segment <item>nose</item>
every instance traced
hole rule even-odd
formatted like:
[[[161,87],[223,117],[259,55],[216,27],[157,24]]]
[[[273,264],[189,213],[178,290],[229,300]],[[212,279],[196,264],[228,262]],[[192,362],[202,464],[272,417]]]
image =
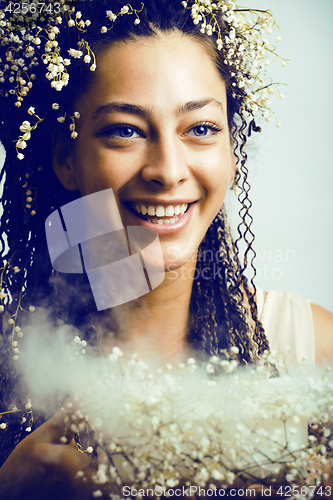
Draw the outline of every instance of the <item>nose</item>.
[[[147,151],[146,163],[142,169],[141,174],[144,181],[151,183],[166,189],[172,189],[186,180],[189,176],[189,170],[187,165],[185,152],[180,138],[176,134],[167,138],[165,135],[157,138],[152,142]]]

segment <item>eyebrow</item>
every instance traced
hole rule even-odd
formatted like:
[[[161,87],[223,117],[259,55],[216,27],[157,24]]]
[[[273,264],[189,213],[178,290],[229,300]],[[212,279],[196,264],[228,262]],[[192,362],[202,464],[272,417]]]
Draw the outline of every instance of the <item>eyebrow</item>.
[[[152,118],[152,112],[139,105],[135,105],[127,103],[119,103],[115,102],[106,104],[98,108],[93,115],[93,120],[96,120],[100,115],[109,114],[113,112],[120,112],[134,115],[139,116],[145,118]],[[190,101],[186,103],[179,106],[176,110],[176,115],[178,116],[192,111],[201,109],[211,104],[220,109],[224,112],[224,108],[221,102],[213,98],[206,99],[197,101]]]

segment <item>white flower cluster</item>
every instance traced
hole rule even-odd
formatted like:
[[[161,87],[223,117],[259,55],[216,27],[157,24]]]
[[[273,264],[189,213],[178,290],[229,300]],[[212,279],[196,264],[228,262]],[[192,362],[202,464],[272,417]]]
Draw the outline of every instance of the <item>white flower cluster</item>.
[[[13,353],[13,360],[16,361],[19,359],[19,343],[16,339],[22,339],[24,335],[22,331],[20,326],[16,324],[16,320],[17,314],[21,307],[20,302],[16,311],[8,320],[8,324],[12,327],[12,331],[9,340],[11,344]],[[3,313],[5,310],[4,301],[10,294],[6,293],[2,287],[0,291],[0,302],[1,300],[0,309],[0,313]],[[6,267],[9,267],[13,270],[15,275],[22,270],[17,266],[12,266],[9,261],[7,264],[2,268],[0,270],[3,273]],[[29,190],[26,191],[27,198],[27,202],[31,203],[34,200],[31,198],[32,192]],[[35,311],[35,306],[31,305],[30,304],[29,309],[31,313]],[[25,127],[28,127],[28,122],[26,122]],[[5,284],[2,281],[2,286]]]
[[[9,13],[0,9],[0,34],[1,46],[6,47],[5,61],[0,61],[0,93],[5,96],[16,95],[15,106],[20,107],[24,98],[32,87],[35,76],[34,69],[41,61],[47,66],[46,79],[50,81],[51,87],[58,91],[68,84],[69,78],[68,67],[71,63],[70,58],[83,60],[89,66],[91,71],[96,71],[96,58],[84,36],[91,23],[90,19],[83,21],[81,11],[76,11],[74,6],[70,7],[65,1],[56,4],[60,6],[60,12],[52,16],[56,9],[50,10],[51,15],[35,8],[36,0],[29,0],[24,5],[28,5],[28,13],[23,16],[14,9]],[[201,32],[216,38],[217,49],[223,54],[224,62],[230,69],[233,96],[240,104],[241,115],[246,119],[253,116],[259,111],[268,122],[273,114],[270,108],[270,97],[277,85],[266,78],[266,68],[270,63],[269,56],[277,57],[274,46],[262,37],[264,33],[271,34],[276,23],[270,11],[259,11],[238,7],[234,0],[215,1],[207,0],[182,1],[183,8],[190,9],[193,23],[199,26]],[[61,49],[56,38],[60,32],[58,25],[64,22],[69,27],[76,27],[79,37],[76,48],[70,48],[66,57],[61,53]],[[114,22],[121,16],[135,14],[134,24],[140,24],[139,14],[144,8],[143,2],[140,10],[135,10],[129,2],[123,6],[117,14],[107,9],[106,16],[112,27],[102,26],[101,33],[105,33],[112,28]],[[16,144],[17,148],[24,149],[30,130],[24,139],[19,139]],[[72,129],[71,138],[77,138],[77,132]],[[24,159],[23,153],[17,152],[18,159]],[[283,98],[284,94],[280,92],[278,97]],[[279,35],[275,41],[281,40]]]
[[[142,6],[140,10],[137,10],[133,8],[131,4],[127,4],[123,6],[117,14],[110,10],[106,10],[106,16],[108,20],[112,22],[116,21],[119,16],[122,16],[128,14],[132,14],[134,13],[136,17],[135,16],[134,24],[138,25],[140,23],[140,19],[138,14],[143,11],[144,5],[141,1]],[[101,31],[101,33],[108,33],[106,32],[113,28],[112,27],[108,28],[106,26],[102,26]]]
[[[80,118],[80,113],[77,111],[75,111],[73,116],[70,115],[64,111],[62,107],[57,103],[53,103],[52,105],[52,109],[57,111],[61,109],[63,114],[62,115],[57,117],[57,121],[60,123],[64,123],[66,119],[66,116],[69,116],[71,123],[69,126],[69,128],[71,132],[71,138],[76,139],[78,135],[77,131],[75,129],[76,124],[75,120]]]
[[[75,347],[75,355],[82,355],[86,354],[86,351],[85,347],[87,346],[87,342],[84,340],[80,340],[82,339],[78,336],[75,336],[71,344]],[[81,350],[77,350],[80,348],[81,346]]]
[[[193,358],[175,368],[168,364],[165,369],[152,369],[134,355],[128,360],[116,346],[107,360],[101,363],[101,370],[90,372],[83,388],[77,392],[74,399],[79,401],[84,417],[95,436],[99,467],[95,475],[96,491],[111,490],[117,495],[123,485],[130,484],[135,488],[173,487],[182,482],[203,487],[228,488],[238,479],[251,479],[254,483],[265,484],[319,485],[324,477],[323,467],[333,455],[332,421],[333,405],[333,377],[330,371],[318,374],[303,366],[278,378],[272,378],[271,362],[281,369],[284,365],[281,359],[267,353],[256,368],[238,369],[234,360],[212,357],[204,371]],[[205,375],[222,369],[223,373],[211,379]],[[311,430],[308,437],[308,422]]]
[[[84,33],[91,24],[90,20],[83,21],[81,12],[75,12],[75,7],[70,8],[62,1],[59,15],[55,17],[45,15],[37,10],[33,13],[28,10],[28,14],[23,17],[20,13],[16,13],[16,8],[10,13],[0,10],[0,37],[2,46],[9,46],[6,55],[6,63],[1,65],[0,78],[0,83],[7,83],[4,91],[0,90],[6,97],[10,94],[16,94],[17,98],[15,105],[20,108],[23,99],[32,86],[32,81],[36,78],[32,70],[42,61],[47,67],[46,77],[51,83],[51,87],[59,91],[68,84],[69,76],[67,69],[71,62],[67,57],[62,57],[60,47],[56,38],[60,31],[56,24],[62,24],[63,18],[67,21],[68,26],[76,26],[80,34]],[[96,68],[95,57],[84,39],[78,41],[79,50],[69,49],[69,55],[74,58],[80,58],[85,54],[84,61],[89,64],[92,57],[94,61],[90,68],[93,72]],[[30,0],[25,5],[35,4],[34,0]],[[75,21],[71,16],[75,14]],[[41,26],[48,20],[48,24]],[[42,43],[45,38],[46,42]]]
[[[14,413],[18,413],[24,412],[26,416],[22,416],[21,423],[21,424],[25,426],[24,429],[27,433],[31,432],[32,428],[33,418],[32,407],[32,403],[30,398],[26,398],[26,404],[24,405],[24,409],[19,409],[15,406],[17,405],[12,405],[9,410],[0,413],[0,421],[3,416]],[[0,425],[0,430],[4,430],[8,428],[8,424],[5,422],[1,422]]]
[[[24,98],[33,85],[33,80],[35,79],[34,68],[38,66],[40,61],[40,54],[41,38],[48,37],[44,47],[45,54],[57,52],[58,43],[55,39],[59,31],[56,25],[62,23],[62,15],[54,16],[61,4],[55,0],[50,0],[46,9],[40,8],[46,4],[40,4],[34,0],[28,0],[24,5],[25,11],[11,2],[6,8],[0,11],[0,34],[1,46],[8,47],[6,54],[6,60],[2,62],[0,73],[0,84],[4,84],[4,90],[0,90],[6,97],[9,94],[16,94],[17,100],[15,104],[19,108]],[[40,28],[41,24],[47,24],[46,28]]]
[[[277,85],[266,79],[266,70],[271,61],[267,57],[278,57],[275,51],[275,46],[263,37],[264,33],[271,34],[276,23],[270,11],[257,11],[253,9],[242,8],[238,7],[234,0],[229,0],[214,2],[210,0],[182,1],[183,7],[191,9],[191,16],[195,25],[199,25],[201,32],[211,36],[215,33],[216,42],[218,50],[223,52],[224,64],[230,67],[233,91],[233,97],[238,99],[242,102],[241,113],[246,118],[253,116],[259,111],[268,122],[273,114],[270,108],[270,95],[274,93],[274,89]],[[282,37],[278,36],[275,41],[280,41]],[[282,63],[283,67],[287,63],[283,59]],[[280,97],[285,95],[280,93]]]
[[[18,150],[26,149],[27,145],[26,141],[28,141],[31,137],[31,132],[44,120],[37,115],[36,115],[34,107],[29,107],[28,114],[37,118],[37,122],[32,126],[28,120],[24,120],[20,127],[20,131],[24,134],[20,136],[16,142],[16,150],[18,159],[22,160],[24,157],[23,153],[19,152]],[[32,199],[27,198],[27,203],[31,203]],[[30,214],[35,215],[34,210]],[[26,205],[27,208],[31,208],[31,206]]]

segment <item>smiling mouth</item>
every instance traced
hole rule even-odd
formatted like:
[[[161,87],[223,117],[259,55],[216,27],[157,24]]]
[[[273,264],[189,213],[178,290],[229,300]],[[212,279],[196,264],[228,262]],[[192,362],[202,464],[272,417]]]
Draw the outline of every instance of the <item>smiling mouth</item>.
[[[129,207],[134,214],[142,219],[154,224],[167,225],[171,225],[176,223],[184,214],[188,209],[191,204],[186,203],[175,205],[145,205],[141,203],[134,203],[129,203]]]

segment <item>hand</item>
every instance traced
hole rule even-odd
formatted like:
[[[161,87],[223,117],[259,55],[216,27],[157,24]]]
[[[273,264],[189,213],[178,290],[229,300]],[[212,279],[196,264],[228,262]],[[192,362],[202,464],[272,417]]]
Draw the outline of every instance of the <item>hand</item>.
[[[90,497],[91,489],[88,484],[91,473],[86,474],[88,479],[84,480],[75,476],[78,471],[87,471],[91,466],[94,471],[94,459],[76,449],[74,440],[75,428],[71,427],[71,418],[75,415],[75,425],[80,424],[80,419],[71,411],[60,410],[50,419],[19,443],[0,470],[0,499],[5,500],[19,500],[23,499],[44,500],[77,500]]]

